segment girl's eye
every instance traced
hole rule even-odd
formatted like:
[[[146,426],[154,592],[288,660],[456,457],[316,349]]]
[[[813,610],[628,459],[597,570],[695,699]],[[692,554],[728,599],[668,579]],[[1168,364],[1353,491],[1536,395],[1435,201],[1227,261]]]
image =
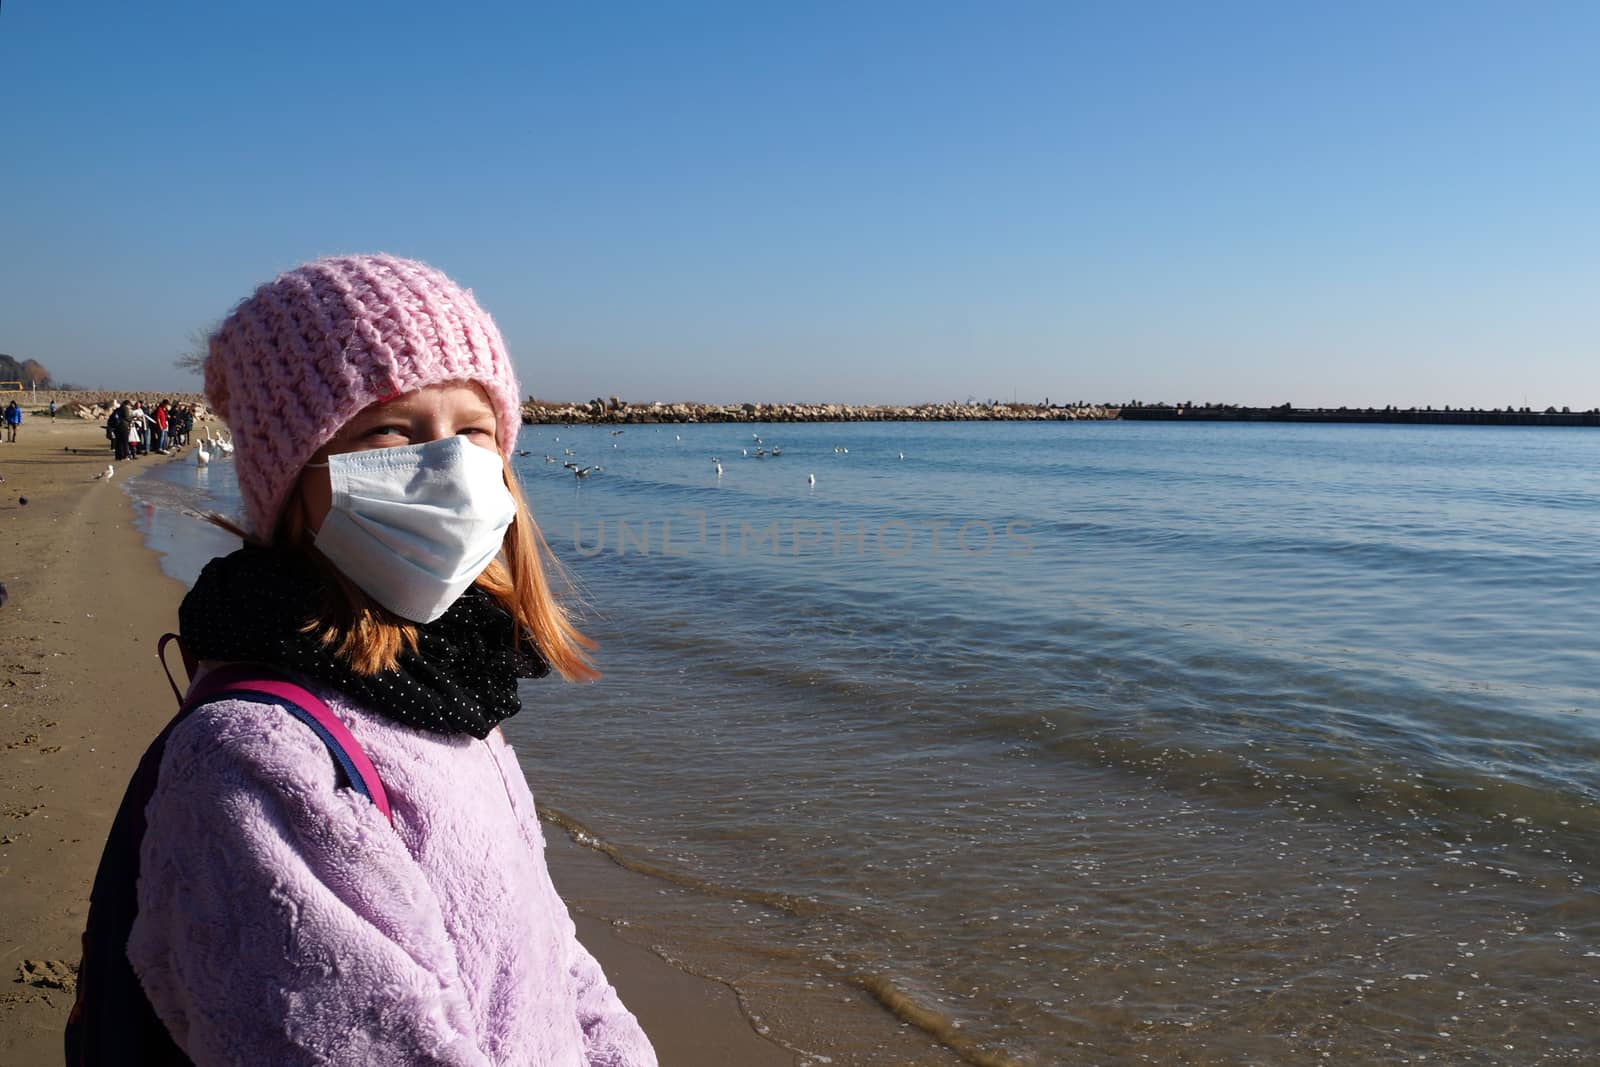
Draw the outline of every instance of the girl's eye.
[[[407,432],[405,428],[397,425],[383,425],[373,428],[367,432],[366,436],[371,437],[398,436],[404,436]]]

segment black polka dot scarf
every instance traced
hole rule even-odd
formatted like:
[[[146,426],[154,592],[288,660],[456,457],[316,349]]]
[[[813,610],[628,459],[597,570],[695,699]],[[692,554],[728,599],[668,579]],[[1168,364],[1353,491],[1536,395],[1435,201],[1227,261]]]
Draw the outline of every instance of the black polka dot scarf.
[[[373,675],[358,675],[302,626],[322,609],[325,581],[313,562],[294,552],[247,547],[208,563],[178,611],[184,649],[198,660],[269,662],[331,685],[360,705],[407,726],[443,734],[466,734],[483,739],[499,722],[519,711],[518,678],[544,676],[550,669],[529,643],[515,643],[513,619],[487,594],[472,586],[436,621],[418,625],[418,651],[401,653],[397,669]]]

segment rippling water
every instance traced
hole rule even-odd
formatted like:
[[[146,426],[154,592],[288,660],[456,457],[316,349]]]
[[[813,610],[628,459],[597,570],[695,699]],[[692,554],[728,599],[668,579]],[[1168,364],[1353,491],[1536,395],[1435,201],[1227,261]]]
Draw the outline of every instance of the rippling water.
[[[507,724],[547,812],[642,876],[610,900],[577,901],[627,923],[627,935],[736,986],[762,1027],[818,1063],[983,1063],[1588,1062],[1600,1055],[1600,699],[1600,434],[1584,430],[1430,427],[978,423],[524,428],[518,465],[548,539],[586,596],[606,678],[593,686],[528,685],[525,712]],[[152,538],[190,578],[200,551],[172,505],[204,495],[231,504],[227,465],[203,475],[173,464],[146,520]],[[580,481],[559,465],[565,449],[601,470]]]

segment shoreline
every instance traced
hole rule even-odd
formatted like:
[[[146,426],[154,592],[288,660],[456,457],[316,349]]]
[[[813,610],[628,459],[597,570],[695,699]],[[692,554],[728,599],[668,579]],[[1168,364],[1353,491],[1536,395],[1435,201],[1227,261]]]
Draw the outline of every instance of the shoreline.
[[[135,520],[135,503],[120,481],[182,457],[151,457],[118,465],[111,481],[96,477],[110,462],[100,426],[80,419],[29,417],[14,444],[0,444],[0,526],[11,545],[0,573],[8,597],[0,610],[0,875],[8,918],[3,965],[10,981],[0,988],[0,1066],[58,1062],[91,882],[109,825],[137,759],[174,710],[174,698],[154,654],[158,635],[174,628],[185,583],[166,575]],[[778,1067],[794,1064],[796,1056],[755,1032],[730,988],[680,970],[654,953],[620,938],[605,917],[573,910],[579,934],[652,1039],[663,1066],[716,1062]],[[551,875],[564,892],[571,883],[607,875],[578,863],[562,849],[551,849]]]

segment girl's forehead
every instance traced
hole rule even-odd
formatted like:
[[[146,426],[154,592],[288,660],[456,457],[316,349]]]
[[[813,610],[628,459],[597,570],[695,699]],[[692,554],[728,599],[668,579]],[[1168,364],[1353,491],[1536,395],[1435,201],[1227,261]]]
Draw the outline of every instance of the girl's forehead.
[[[462,381],[435,384],[406,393],[381,399],[363,410],[362,415],[404,411],[488,412],[492,414],[493,407],[484,388],[476,382]]]

